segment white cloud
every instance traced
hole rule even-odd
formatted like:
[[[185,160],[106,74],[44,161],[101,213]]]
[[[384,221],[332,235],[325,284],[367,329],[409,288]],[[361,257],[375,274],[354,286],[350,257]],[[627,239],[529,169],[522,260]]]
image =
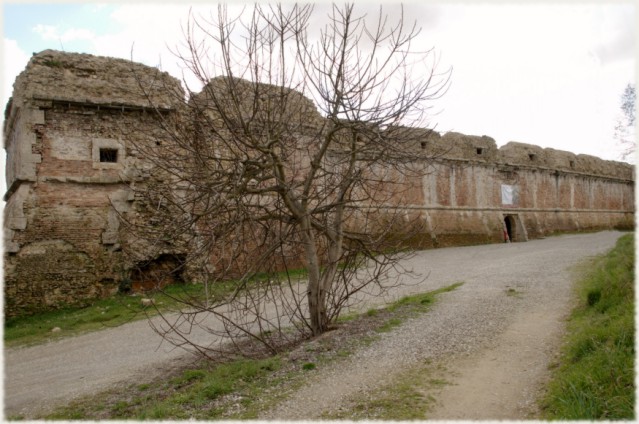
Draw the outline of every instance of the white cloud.
[[[564,5],[551,5],[496,6],[492,5],[447,7],[436,31],[427,31],[425,39],[432,43],[442,54],[442,65],[453,65],[452,86],[440,103],[445,110],[436,118],[439,132],[451,130],[471,134],[492,136],[500,146],[512,140],[581,153],[591,154],[612,159],[615,103],[625,84],[634,78],[634,60],[603,63],[592,58],[593,46],[603,43],[609,45],[616,40],[614,34],[628,34],[628,28],[619,31],[611,16],[620,14],[618,8],[595,5]],[[602,10],[616,12],[604,20]]]
[[[24,70],[30,58],[29,54],[23,51],[15,40],[4,38],[3,41],[3,67],[2,71],[3,75],[2,94],[2,111],[6,105],[13,90],[13,83],[18,74]]]
[[[89,10],[92,12],[98,12],[103,10],[109,6],[107,3],[93,3],[95,4],[91,4],[91,8]]]
[[[424,30],[416,47],[423,51],[433,47],[440,58],[440,71],[453,67],[452,85],[449,91],[432,109],[443,113],[432,118],[439,131],[451,130],[494,137],[500,145],[512,140],[607,157],[611,152],[612,134],[619,96],[626,84],[634,79],[635,7],[611,4],[512,5],[476,4],[452,5],[425,5],[410,2],[404,9],[404,16],[411,24],[414,19]],[[37,32],[43,39],[64,42],[83,41],[87,52],[99,55],[127,58],[153,66],[158,66],[180,79],[184,66],[171,52],[184,44],[184,30],[190,7],[177,4],[122,4],[109,9],[111,14],[100,17],[110,31],[95,33],[89,21],[80,28],[65,29],[50,25],[38,25]],[[320,30],[331,4],[316,3],[311,29]],[[12,72],[6,68],[17,62],[5,61],[5,72],[10,84],[26,63],[28,56],[22,52],[21,63]],[[209,17],[216,14],[217,6],[199,4],[193,7],[193,15]],[[356,10],[376,16],[378,7],[358,3]],[[237,16],[246,5],[230,3],[229,16]],[[399,5],[388,5],[383,9],[397,19]]]
[[[130,59],[151,66],[159,66],[165,71],[176,77],[180,78],[182,70],[172,52],[184,37],[181,26],[187,19],[189,11],[189,6],[173,5],[154,5],[151,13],[148,4],[138,4],[134,5],[123,5],[116,8],[109,17],[120,30],[95,37],[93,44],[94,54]]]
[[[65,42],[69,41],[86,40],[91,40],[95,38],[95,34],[91,31],[86,29],[78,28],[73,28],[65,31],[60,37],[61,41]]]
[[[635,57],[636,33],[635,5],[626,5],[611,9],[602,9],[597,11],[596,21],[592,24],[595,30],[596,40],[593,40],[593,53],[604,66],[617,61],[630,60]]]
[[[42,40],[58,40],[62,42],[68,42],[82,40],[92,40],[95,38],[95,34],[91,30],[80,28],[71,28],[66,30],[62,33],[60,33],[58,27],[55,26],[38,24],[32,29],[44,39]]]
[[[56,26],[39,24],[33,28],[33,31],[41,36],[43,40],[57,40],[59,36],[58,35],[58,30]]]

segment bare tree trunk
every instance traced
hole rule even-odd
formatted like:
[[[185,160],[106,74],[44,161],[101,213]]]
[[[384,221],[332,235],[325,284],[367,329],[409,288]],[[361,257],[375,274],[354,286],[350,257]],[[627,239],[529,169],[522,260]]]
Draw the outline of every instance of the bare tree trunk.
[[[307,297],[311,331],[314,336],[320,334],[325,330],[327,322],[326,307],[324,300],[325,295],[322,282],[320,259],[317,250],[317,245],[310,222],[310,218],[308,215],[301,218],[301,226],[302,236],[307,266],[308,276]]]
[[[204,89],[185,98],[175,118],[162,119],[168,139],[159,142],[152,138],[134,146],[146,160],[139,173],[150,176],[136,191],[136,198],[144,199],[126,227],[136,242],[127,249],[132,255],[147,251],[138,247],[142,242],[159,253],[179,250],[187,259],[183,267],[193,270],[193,281],[207,281],[205,299],[184,298],[179,321],[166,320],[165,337],[175,344],[188,346],[191,327],[199,327],[212,334],[226,336],[237,348],[242,340],[256,338],[273,349],[291,333],[283,327],[293,325],[298,331],[294,337],[324,333],[358,292],[374,285],[380,289],[395,284],[386,278],[386,270],[397,267],[399,257],[385,241],[401,239],[394,227],[407,221],[393,208],[386,208],[411,188],[401,177],[423,173],[428,156],[422,147],[431,131],[417,127],[427,115],[430,101],[439,97],[448,86],[448,73],[435,74],[436,60],[429,69],[430,52],[416,52],[411,45],[420,32],[415,26],[405,26],[403,15],[392,26],[381,11],[375,22],[354,15],[354,5],[333,5],[319,34],[312,34],[311,5],[256,5],[252,13],[229,17],[225,6],[219,6],[217,16],[190,18],[186,30],[186,53],[178,56],[200,81]],[[212,315],[223,322],[223,329],[208,327],[203,317]],[[216,283],[233,284],[232,293],[216,294]],[[288,271],[299,268],[304,261],[306,276],[294,279]],[[211,352],[210,346],[193,346],[198,352]],[[364,228],[353,228],[357,220]]]

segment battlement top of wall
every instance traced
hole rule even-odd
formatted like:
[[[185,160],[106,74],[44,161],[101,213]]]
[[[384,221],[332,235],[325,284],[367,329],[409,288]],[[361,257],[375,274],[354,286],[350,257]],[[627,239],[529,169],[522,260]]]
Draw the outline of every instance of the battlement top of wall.
[[[117,105],[174,109],[184,100],[184,93],[179,80],[153,67],[123,59],[49,50],[33,55],[26,68],[15,80],[13,97],[8,104],[6,114],[13,107],[18,107],[33,99],[66,101],[76,103]],[[499,149],[492,137],[468,135],[455,132],[448,132],[442,135],[432,129],[412,128],[400,128],[399,131],[411,131],[409,149],[420,149],[430,157],[511,166],[523,166],[553,169],[634,180],[634,167],[626,163],[605,160],[595,157],[515,142],[510,142]],[[245,98],[249,107],[253,107],[254,94],[258,94],[260,102],[287,98],[283,111],[291,111],[291,117],[298,117],[305,125],[312,126],[321,125],[322,117],[313,102],[298,91],[269,84],[256,84],[237,78],[215,77],[199,93],[192,96],[191,101],[210,101],[212,93],[224,93],[231,83],[239,85],[248,94]],[[281,90],[286,94],[283,98]]]
[[[300,92],[292,88],[279,86],[266,83],[255,83],[241,78],[225,76],[218,76],[211,79],[202,89],[199,93],[192,95],[190,102],[213,111],[210,107],[212,101],[219,103],[217,107],[222,107],[235,101],[229,94],[233,93],[242,102],[248,115],[252,114],[256,104],[266,111],[285,114],[292,120],[296,120],[306,126],[321,126],[323,119],[314,103]]]
[[[511,141],[499,149],[500,155],[500,162],[505,164],[537,166],[559,170],[577,172],[586,174],[606,176],[632,180],[634,180],[634,167],[628,163],[606,160],[593,156],[548,148],[543,148],[539,146]]]
[[[634,167],[628,163],[605,160],[594,156],[579,154],[512,141],[499,148],[493,139],[487,136],[475,136],[452,132],[442,135],[430,130],[422,139],[421,148],[426,150],[433,157],[445,159],[489,163],[507,166],[521,166],[542,168],[554,170],[612,177],[630,180],[634,180]]]
[[[65,101],[79,103],[121,105],[144,107],[173,108],[182,91],[180,83],[177,79],[155,68],[128,60],[77,53],[70,53],[53,50],[45,50],[32,56],[26,68],[15,80],[12,101],[17,107],[31,99],[39,99]]]

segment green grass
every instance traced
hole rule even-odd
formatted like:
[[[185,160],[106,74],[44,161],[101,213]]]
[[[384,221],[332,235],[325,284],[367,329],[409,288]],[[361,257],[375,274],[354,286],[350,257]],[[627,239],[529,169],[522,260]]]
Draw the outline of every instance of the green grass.
[[[97,299],[81,307],[75,306],[63,307],[59,309],[37,313],[33,315],[5,319],[4,334],[4,342],[7,347],[37,344],[84,333],[121,325],[131,321],[142,319],[155,315],[160,311],[169,311],[186,307],[178,299],[197,301],[205,297],[204,284],[175,284],[166,287],[161,291],[141,296],[135,296],[120,294],[104,299]],[[209,296],[214,299],[220,299],[229,295],[237,286],[237,281],[221,281],[209,286]],[[248,279],[248,284],[259,284],[259,281],[284,279],[286,274],[282,273],[271,275],[260,273]],[[289,275],[291,279],[303,279],[306,275],[306,270],[290,270]],[[141,301],[142,297],[154,298],[155,306],[142,306]],[[61,328],[59,332],[50,331],[56,327]]]
[[[240,359],[216,365],[204,363],[198,367],[187,369],[151,382],[133,382],[125,389],[116,389],[73,401],[70,405],[57,409],[48,415],[36,418],[78,420],[126,419],[181,420],[194,418],[204,420],[231,419],[257,419],[260,412],[267,409],[308,380],[308,373],[349,356],[359,347],[375,342],[380,337],[373,334],[390,321],[394,327],[417,312],[425,312],[434,300],[434,295],[452,290],[462,283],[431,292],[407,297],[388,306],[395,311],[391,313],[385,308],[376,309],[377,313],[361,313],[349,321],[372,320],[370,330],[333,345],[329,338],[322,338],[312,348],[309,344],[305,350],[311,355],[299,362],[281,359],[285,354],[264,359]],[[417,386],[400,382],[393,392],[404,397],[401,417],[421,417],[421,412],[410,415],[409,411],[422,399],[414,390],[422,390]],[[376,409],[393,408],[394,400],[382,394]],[[431,382],[436,380],[425,378],[419,383]]]
[[[383,311],[393,315],[385,320],[376,330],[379,333],[389,332],[401,325],[409,318],[421,313],[427,312],[434,303],[438,294],[452,291],[465,283],[459,282],[449,286],[443,287],[439,289],[423,293],[406,296],[388,305],[382,309],[370,309],[364,314],[368,317],[376,317]]]
[[[408,306],[410,310],[418,312],[427,311],[434,302],[437,295],[443,293],[452,291],[464,284],[463,282],[457,282],[457,283],[435,290],[414,295],[407,296],[398,300],[391,304],[386,309],[391,312],[392,312],[399,308]]]
[[[79,400],[46,416],[45,419],[80,419],[95,418],[152,420],[173,419],[222,419],[224,410],[218,406],[219,399],[232,393],[236,394],[237,402],[245,405],[251,403],[256,393],[265,390],[268,386],[269,378],[280,369],[281,361],[277,356],[272,358],[251,360],[241,359],[211,367],[185,370],[181,374],[153,387],[148,384],[137,386],[138,394],[134,388],[126,400],[117,400],[110,403],[104,402],[98,406],[95,397],[91,401]],[[251,408],[239,413],[234,417],[246,419],[256,418],[257,412]]]
[[[66,307],[59,309],[28,316],[9,318],[5,320],[4,333],[5,346],[31,345],[92,331],[118,326],[131,321],[144,318],[157,313],[156,307],[150,306],[145,307],[141,303],[142,296],[134,296],[119,294],[109,298],[96,300],[83,307]],[[167,287],[164,293],[158,293],[147,296],[153,298],[159,310],[169,310],[177,306],[176,297],[185,296],[200,296],[204,291],[201,284],[191,284],[189,285],[175,285]],[[50,332],[55,327],[61,328],[59,332]]]
[[[322,418],[335,420],[339,419],[356,420],[376,420],[395,421],[424,420],[428,419],[428,413],[434,403],[433,394],[443,386],[450,383],[439,377],[446,372],[444,367],[426,362],[426,364],[415,367],[395,378],[393,382],[359,398],[353,400],[352,405],[339,411],[325,414]]]
[[[569,323],[569,332],[560,363],[554,371],[553,379],[543,403],[545,417],[549,419],[602,420],[634,419],[635,392],[634,377],[635,346],[634,335],[634,234],[629,234],[620,238],[615,248],[608,254],[596,260],[590,267],[585,276],[578,284],[579,304],[572,313]]]

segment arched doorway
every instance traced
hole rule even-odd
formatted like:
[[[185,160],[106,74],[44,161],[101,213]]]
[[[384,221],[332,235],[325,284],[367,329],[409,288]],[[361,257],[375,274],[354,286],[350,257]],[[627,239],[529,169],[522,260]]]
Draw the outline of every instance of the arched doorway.
[[[504,217],[504,221],[506,230],[508,236],[508,240],[512,242],[517,241],[516,234],[516,222],[513,216],[511,215],[507,215]]]

